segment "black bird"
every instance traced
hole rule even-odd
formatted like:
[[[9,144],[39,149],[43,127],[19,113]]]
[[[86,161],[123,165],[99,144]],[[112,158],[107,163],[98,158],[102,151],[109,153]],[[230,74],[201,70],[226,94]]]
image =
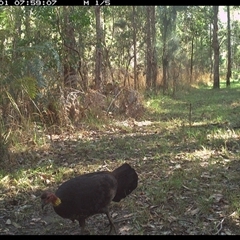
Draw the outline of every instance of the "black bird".
[[[81,234],[84,234],[85,220],[90,216],[101,213],[105,213],[110,223],[110,228],[109,235],[112,231],[113,228],[116,234],[117,233],[116,228],[109,213],[109,205],[111,201],[118,202],[130,194],[138,185],[138,176],[135,170],[128,164],[125,163],[113,171],[103,171],[90,173],[75,177],[63,183],[57,190],[55,194],[50,192],[44,192],[41,196],[42,204],[42,208],[47,204],[51,203],[55,211],[60,216],[72,220],[78,220],[81,230]]]

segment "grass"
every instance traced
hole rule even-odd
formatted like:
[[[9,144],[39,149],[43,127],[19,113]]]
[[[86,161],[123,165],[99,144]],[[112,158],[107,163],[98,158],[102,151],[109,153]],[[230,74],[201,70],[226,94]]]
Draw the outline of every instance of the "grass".
[[[70,224],[52,213],[48,213],[55,219],[39,220],[35,219],[46,219],[40,212],[40,203],[39,196],[44,189],[56,189],[60,183],[74,176],[88,172],[102,170],[112,170],[126,161],[134,167],[139,175],[139,184],[137,189],[127,198],[119,203],[112,203],[112,212],[117,214],[115,219],[122,234],[240,234],[239,225],[240,206],[239,183],[240,130],[239,116],[240,104],[239,97],[240,87],[237,83],[228,89],[213,90],[208,88],[194,88],[189,91],[177,93],[175,97],[156,95],[148,95],[145,100],[146,112],[144,120],[152,121],[151,125],[142,126],[128,125],[124,122],[112,120],[105,122],[100,118],[94,126],[94,119],[88,117],[88,128],[79,130],[63,131],[51,140],[42,132],[36,131],[32,138],[34,140],[32,144],[22,141],[17,146],[12,145],[11,162],[1,162],[0,181],[0,209],[6,209],[4,218],[0,219],[0,230],[4,233],[25,234],[32,233],[36,234],[51,233],[70,233],[79,227]],[[97,223],[93,216],[88,222],[94,233],[103,233],[107,232],[100,224],[107,221],[103,216]],[[8,218],[22,227],[16,228],[13,224],[5,226]]]

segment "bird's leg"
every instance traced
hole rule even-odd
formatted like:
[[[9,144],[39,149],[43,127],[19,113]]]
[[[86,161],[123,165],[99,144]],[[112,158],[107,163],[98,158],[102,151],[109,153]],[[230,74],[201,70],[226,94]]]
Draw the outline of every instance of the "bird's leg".
[[[117,231],[115,225],[114,225],[112,217],[110,215],[108,210],[107,209],[106,214],[110,224],[110,230],[108,234],[111,234],[112,230],[113,227],[115,234],[117,234]]]
[[[78,222],[79,220],[79,225],[81,229],[81,235],[85,234],[84,233],[85,225],[85,219],[79,219]]]

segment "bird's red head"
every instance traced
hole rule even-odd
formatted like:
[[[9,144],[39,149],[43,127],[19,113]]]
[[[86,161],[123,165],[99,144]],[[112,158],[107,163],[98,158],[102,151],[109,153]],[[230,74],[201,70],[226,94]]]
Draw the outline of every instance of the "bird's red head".
[[[44,207],[44,206],[50,203],[52,203],[53,206],[58,206],[61,202],[61,201],[54,193],[48,192],[44,192],[41,196],[42,206],[42,210]]]

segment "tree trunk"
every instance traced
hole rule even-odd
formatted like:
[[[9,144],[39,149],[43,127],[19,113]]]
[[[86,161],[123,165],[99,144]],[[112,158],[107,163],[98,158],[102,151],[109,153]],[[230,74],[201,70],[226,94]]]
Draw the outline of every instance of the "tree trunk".
[[[64,6],[63,9],[63,17],[64,21],[63,34],[63,40],[65,52],[64,67],[64,86],[66,87],[77,88],[77,80],[76,76],[77,72],[73,67],[75,60],[73,52],[76,47],[76,43],[74,35],[74,28],[71,23],[69,18],[70,14],[70,6]],[[70,76],[75,76],[73,77]]]
[[[102,78],[101,79],[101,86],[103,90],[106,85],[107,85],[108,78],[108,74],[110,71],[108,71],[109,59],[108,58],[108,51],[106,43],[106,39],[107,23],[108,22],[106,18],[106,15],[103,11],[102,16],[102,17],[100,20],[102,19],[102,24],[100,24],[101,30],[101,36],[102,56],[101,71]],[[100,16],[101,18],[101,15]],[[110,70],[110,67],[109,69]]]
[[[25,18],[25,39],[27,42],[28,46],[30,45],[29,42],[31,38],[30,33],[31,33],[30,16],[30,10],[31,12],[30,8],[29,8],[26,6],[24,6]]]
[[[218,34],[218,12],[219,6],[213,6],[214,15],[213,32],[213,41],[214,59],[214,80],[213,87],[214,89],[218,89],[220,88],[219,71],[219,49]]]
[[[176,35],[176,25],[177,11],[177,7],[175,6],[162,6],[158,8],[160,11],[160,16],[162,23],[160,27],[160,31],[162,36],[163,47],[162,60],[162,67],[163,75],[162,79],[163,89],[163,94],[165,94],[168,89],[168,85],[169,75],[168,73],[170,73],[169,68],[171,63],[174,62],[175,53],[178,47],[177,43],[174,39]]]
[[[135,6],[133,6],[133,22],[132,20],[133,28],[133,47],[134,63],[134,88],[135,90],[138,89],[138,82],[137,65],[137,53],[136,49],[137,51],[136,40],[136,21],[135,17],[136,13]]]
[[[228,29],[227,35],[228,33],[227,37],[227,41],[228,55],[227,68],[226,85],[228,87],[230,86],[231,70],[231,35],[230,18],[230,6],[227,6],[227,31]]]
[[[156,90],[157,72],[157,61],[156,44],[156,27],[155,23],[156,21],[155,6],[152,6],[151,9],[151,21],[152,39],[152,63],[151,67],[152,71],[151,75],[152,81],[152,87],[155,91]]]
[[[192,82],[193,68],[193,60],[194,46],[194,36],[192,36],[191,43],[191,53],[190,68],[190,85]]]
[[[102,82],[101,78],[102,68],[101,70],[102,58],[102,32],[101,21],[100,10],[100,6],[95,6],[96,27],[96,54],[95,71],[95,89],[100,90],[101,86],[101,82]]]
[[[146,31],[147,35],[146,40],[147,38],[146,47],[147,45],[146,54],[146,88],[147,90],[151,89],[151,55],[152,50],[151,35],[151,24],[150,20],[151,12],[151,6],[147,6],[146,9],[146,18],[147,16],[146,23]]]
[[[156,89],[157,71],[157,67],[156,46],[156,30],[155,21],[156,23],[155,14],[155,6],[147,6],[147,22],[146,26],[147,40],[147,56],[146,60],[147,64],[146,75],[146,87],[148,90],[151,89]]]
[[[166,48],[166,44],[164,44],[163,51],[162,63],[163,73],[162,81],[163,87],[163,93],[165,94],[167,89],[168,89],[167,77],[168,61],[169,61],[168,58],[167,53],[165,52],[167,52]]]
[[[22,56],[22,52],[20,51],[16,51],[18,42],[20,42],[21,38],[22,26],[22,20],[23,16],[22,9],[20,8],[15,8],[15,12],[14,10],[16,16],[14,22],[14,28],[12,42],[12,54],[11,59],[12,57],[12,62],[14,62],[19,59],[18,58]]]
[[[210,73],[209,80],[212,81],[213,65],[212,54],[213,51],[212,50],[213,48],[211,44],[210,43],[209,52],[210,67],[209,72],[210,70]],[[209,41],[212,42],[212,31],[211,26],[212,20],[211,23],[209,25]]]
[[[163,24],[162,36],[163,40],[163,47],[162,64],[162,68],[163,74],[162,79],[163,89],[163,93],[164,95],[167,89],[168,89],[167,78],[167,72],[169,60],[168,58],[167,47],[167,29],[169,24],[168,23],[167,15],[166,11],[166,6],[163,6],[165,11],[164,12],[163,21],[162,25]]]

